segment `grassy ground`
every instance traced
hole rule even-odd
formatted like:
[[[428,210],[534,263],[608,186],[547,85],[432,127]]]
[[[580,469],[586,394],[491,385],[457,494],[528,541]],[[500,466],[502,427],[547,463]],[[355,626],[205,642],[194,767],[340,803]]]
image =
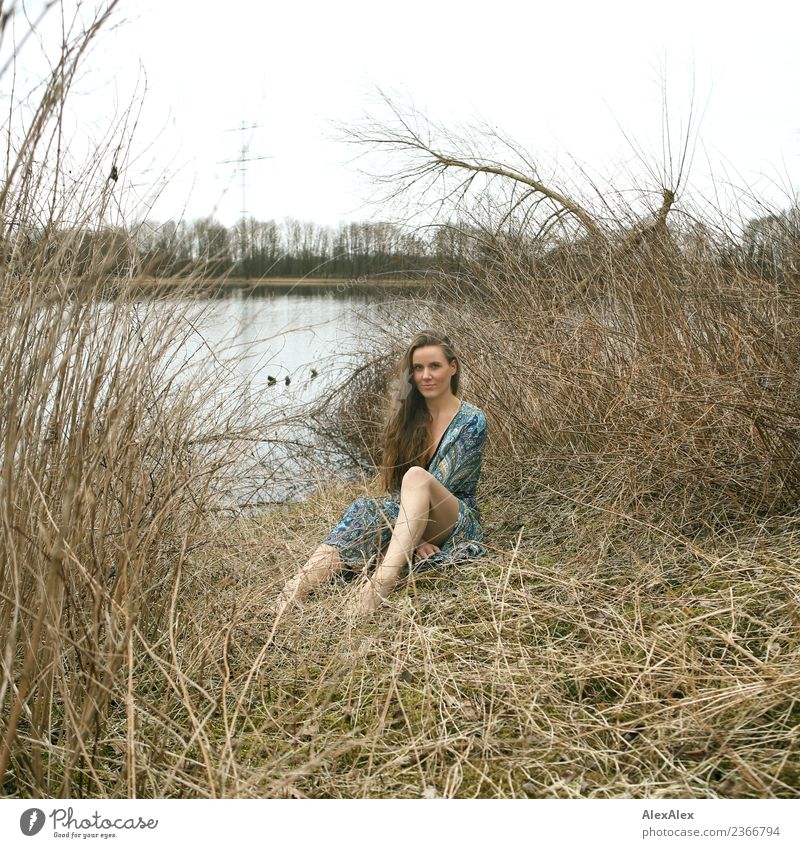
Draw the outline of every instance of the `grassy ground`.
[[[800,523],[789,521],[778,531],[766,527],[694,544],[671,539],[652,528],[607,523],[582,508],[546,501],[529,511],[497,499],[483,508],[493,553],[453,573],[433,574],[401,588],[373,621],[346,619],[343,602],[353,586],[335,583],[283,621],[272,644],[266,644],[272,621],[269,610],[277,586],[300,562],[354,491],[331,491],[287,511],[225,526],[216,545],[199,556],[180,588],[179,667],[191,684],[188,693],[169,675],[155,683],[156,700],[136,692],[139,794],[329,797],[797,797],[800,694],[797,633]],[[156,708],[182,726],[168,747]]]

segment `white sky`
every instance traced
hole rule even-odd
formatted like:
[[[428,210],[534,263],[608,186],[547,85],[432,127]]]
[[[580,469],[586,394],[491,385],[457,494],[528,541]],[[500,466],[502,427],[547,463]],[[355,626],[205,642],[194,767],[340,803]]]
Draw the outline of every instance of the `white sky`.
[[[388,90],[448,126],[485,121],[566,171],[570,155],[593,169],[612,174],[633,156],[620,127],[657,159],[660,143],[663,78],[677,135],[687,122],[693,89],[697,117],[693,184],[705,192],[710,170],[718,181],[752,185],[775,205],[787,205],[800,180],[800,4],[795,0],[725,1],[717,0],[524,2],[444,0],[281,2],[177,0],[122,0],[115,29],[105,34],[90,55],[75,89],[82,130],[101,135],[109,115],[131,100],[143,68],[148,87],[136,136],[137,157],[125,175],[141,201],[162,191],[149,217],[198,217],[212,213],[228,225],[239,217],[242,190],[233,165],[218,162],[239,155],[240,133],[226,131],[242,123],[264,125],[248,134],[249,154],[272,157],[248,165],[247,210],[259,219],[294,217],[326,223],[379,216],[366,204],[371,188],[350,161],[356,152],[333,139],[332,121],[354,121],[376,106],[375,89]]]

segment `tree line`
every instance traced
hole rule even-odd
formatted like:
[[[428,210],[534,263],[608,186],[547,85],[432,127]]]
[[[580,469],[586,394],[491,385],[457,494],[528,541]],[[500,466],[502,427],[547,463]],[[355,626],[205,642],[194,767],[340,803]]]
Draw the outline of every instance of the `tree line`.
[[[465,248],[464,239],[438,229],[423,235],[386,222],[349,222],[333,227],[295,219],[262,221],[252,218],[242,219],[229,228],[209,217],[189,222],[144,222],[135,228],[133,243],[137,263],[142,273],[158,276],[170,276],[201,273],[211,276],[227,275],[246,278],[290,277],[355,278],[364,276],[417,274],[459,260]]]
[[[334,279],[387,276],[414,276],[437,270],[455,274],[464,269],[491,268],[506,261],[510,241],[516,243],[515,255],[519,258],[529,252],[532,273],[542,272],[559,259],[559,246],[548,245],[525,234],[500,231],[492,233],[462,224],[410,230],[389,222],[351,222],[332,227],[295,219],[260,221],[250,217],[227,227],[210,217],[189,221],[143,221],[127,229],[107,227],[47,230],[1,241],[0,263],[24,242],[47,261],[54,260],[77,276],[96,270],[120,276],[178,277],[192,275],[257,279],[313,277]],[[787,211],[749,220],[739,240],[733,240],[718,258],[724,263],[734,254],[765,277],[800,271],[800,211],[794,206]]]

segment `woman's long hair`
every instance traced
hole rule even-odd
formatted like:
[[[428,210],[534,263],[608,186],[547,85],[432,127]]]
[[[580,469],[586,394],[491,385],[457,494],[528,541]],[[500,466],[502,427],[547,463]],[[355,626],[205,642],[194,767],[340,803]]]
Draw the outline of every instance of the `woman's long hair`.
[[[415,335],[397,366],[393,389],[390,395],[386,422],[383,434],[382,467],[382,482],[387,490],[399,489],[404,474],[409,468],[422,462],[428,447],[428,425],[432,420],[425,400],[414,383],[412,365],[413,354],[416,349],[427,346],[440,346],[449,364],[456,362],[457,368],[450,381],[452,393],[457,394],[460,381],[461,364],[450,340],[446,335],[434,330],[422,330]]]

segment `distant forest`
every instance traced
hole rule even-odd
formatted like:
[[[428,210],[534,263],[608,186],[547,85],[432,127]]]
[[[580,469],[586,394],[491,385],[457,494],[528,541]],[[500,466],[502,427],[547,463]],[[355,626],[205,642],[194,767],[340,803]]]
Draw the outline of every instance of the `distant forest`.
[[[178,277],[192,275],[257,279],[313,277],[317,278],[412,277],[439,270],[454,274],[467,267],[502,268],[513,242],[517,259],[528,253],[531,273],[545,273],[557,263],[566,241],[501,231],[492,233],[464,226],[440,226],[411,230],[386,222],[351,222],[332,227],[292,219],[264,222],[249,218],[227,227],[210,217],[189,222],[141,222],[130,228],[61,228],[24,236],[28,246],[43,248],[39,256],[65,264],[77,276],[92,269],[122,276]],[[800,239],[800,211],[796,207],[749,221],[739,239],[732,237],[721,251],[719,240],[715,249],[718,261],[723,264],[735,255],[766,277],[796,272]],[[688,256],[698,249],[695,239],[675,232],[676,245]],[[9,240],[0,251],[0,262],[13,248]],[[520,240],[525,243],[520,254]]]
[[[437,268],[458,266],[465,255],[470,238],[460,231],[437,228],[423,236],[389,223],[362,222],[344,223],[336,227],[323,226],[313,222],[288,219],[282,222],[245,219],[228,228],[211,218],[187,222],[145,222],[137,226],[130,245],[135,251],[135,261],[141,273],[156,276],[180,276],[188,273],[249,278],[294,277],[351,278],[380,275],[414,275]],[[120,256],[120,260],[130,262],[131,258]]]

